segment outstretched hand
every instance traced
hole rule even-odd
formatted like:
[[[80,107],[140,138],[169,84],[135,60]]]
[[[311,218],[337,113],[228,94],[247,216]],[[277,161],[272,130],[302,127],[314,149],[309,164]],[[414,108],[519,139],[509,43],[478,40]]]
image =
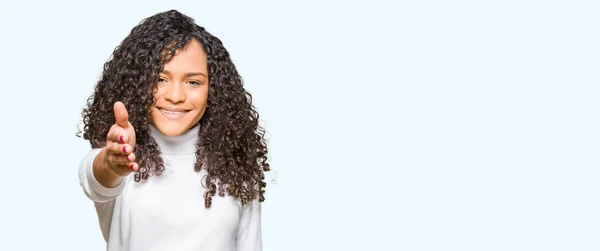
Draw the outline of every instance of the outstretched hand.
[[[116,102],[114,105],[114,114],[116,122],[110,129],[107,135],[105,150],[106,151],[105,160],[108,167],[116,174],[120,176],[125,176],[139,169],[139,165],[135,161],[136,157],[133,151],[135,146],[136,138],[134,127],[128,120],[128,113],[125,106],[122,102]]]

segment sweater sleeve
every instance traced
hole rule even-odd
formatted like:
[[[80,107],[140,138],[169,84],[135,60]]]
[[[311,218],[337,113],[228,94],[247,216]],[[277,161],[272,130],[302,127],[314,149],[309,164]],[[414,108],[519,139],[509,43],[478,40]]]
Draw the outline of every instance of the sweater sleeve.
[[[261,204],[257,199],[243,206],[236,241],[236,251],[262,251],[261,219]]]
[[[97,203],[102,203],[110,201],[116,198],[123,190],[127,179],[123,179],[123,181],[117,186],[113,188],[108,188],[101,185],[95,178],[92,170],[93,162],[96,156],[101,152],[102,148],[97,148],[91,150],[84,158],[79,167],[79,180],[84,192],[88,198]]]

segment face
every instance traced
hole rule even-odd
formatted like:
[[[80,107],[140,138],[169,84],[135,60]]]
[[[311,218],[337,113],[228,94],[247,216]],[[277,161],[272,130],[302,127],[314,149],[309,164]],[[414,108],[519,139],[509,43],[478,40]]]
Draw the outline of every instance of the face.
[[[167,136],[177,136],[181,135],[197,124],[204,114],[207,106],[208,92],[208,85],[209,83],[206,56],[199,42],[192,40],[187,46],[177,52],[175,56],[168,62],[164,65],[164,69],[160,74],[158,83],[156,84],[154,97],[155,102],[150,111],[150,116],[153,123],[158,130],[163,134]]]

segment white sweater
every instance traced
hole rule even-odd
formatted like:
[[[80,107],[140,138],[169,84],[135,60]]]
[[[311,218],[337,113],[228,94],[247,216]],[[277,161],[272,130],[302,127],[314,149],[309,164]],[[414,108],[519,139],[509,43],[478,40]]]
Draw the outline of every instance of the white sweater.
[[[168,137],[160,133],[155,127],[151,127],[151,134],[159,145],[165,164],[165,170],[161,176],[152,176],[147,180],[135,182],[132,175],[127,176],[121,184],[114,188],[105,188],[93,177],[92,168],[93,160],[102,149],[92,149],[80,164],[79,171],[79,179],[85,193],[95,204],[102,233],[106,241],[108,251],[148,251],[152,250],[185,251],[190,250],[213,251],[251,251],[262,250],[261,225],[261,204],[256,200],[242,207],[240,201],[228,196],[222,197],[216,194],[209,209],[204,208],[204,188],[200,180],[207,173],[204,169],[198,173],[193,170],[195,159],[195,143],[198,139],[199,126],[196,126],[181,136]]]

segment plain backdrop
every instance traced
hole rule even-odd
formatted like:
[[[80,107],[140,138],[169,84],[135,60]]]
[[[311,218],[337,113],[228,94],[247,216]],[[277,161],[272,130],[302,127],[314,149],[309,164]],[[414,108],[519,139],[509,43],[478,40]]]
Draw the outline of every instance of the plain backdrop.
[[[0,135],[0,250],[105,250],[93,205],[84,195],[78,183],[77,166],[90,148],[88,142],[75,136],[85,102],[114,48],[143,18],[174,8],[192,17],[224,42],[245,82],[269,134],[270,162],[278,174],[276,186],[269,183],[263,209],[263,238],[265,251],[287,250],[600,250],[599,156],[600,130],[599,109],[600,5],[595,1],[323,1],[148,1],[0,1]]]

